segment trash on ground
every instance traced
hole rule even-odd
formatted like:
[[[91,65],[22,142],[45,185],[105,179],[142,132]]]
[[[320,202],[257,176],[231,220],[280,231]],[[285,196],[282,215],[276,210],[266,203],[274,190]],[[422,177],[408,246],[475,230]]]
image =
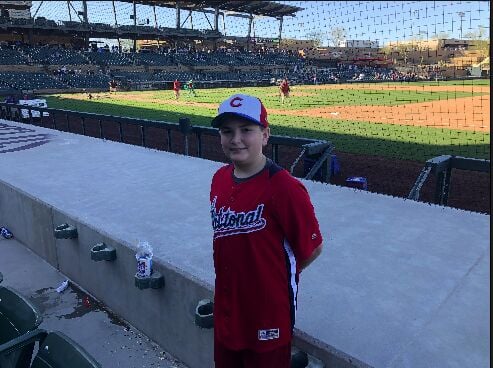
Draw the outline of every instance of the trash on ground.
[[[67,289],[69,281],[67,280],[66,280],[62,282],[59,287],[56,288],[56,290],[58,293],[62,293],[65,289]]]
[[[11,232],[5,227],[0,227],[0,235],[2,236],[6,239],[11,239],[13,236],[12,232]]]

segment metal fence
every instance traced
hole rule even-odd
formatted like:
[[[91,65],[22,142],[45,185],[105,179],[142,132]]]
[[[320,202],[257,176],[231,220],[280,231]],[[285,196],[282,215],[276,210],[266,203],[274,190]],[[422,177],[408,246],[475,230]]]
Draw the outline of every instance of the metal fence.
[[[157,148],[148,142],[148,131],[154,128],[166,132],[161,137],[166,144],[160,147],[165,150],[171,152],[177,151],[182,154],[204,158],[216,158],[207,154],[208,150],[204,150],[204,145],[208,138],[215,137],[217,140],[219,136],[218,129],[200,126],[192,126],[188,117],[180,118],[178,123],[166,122],[81,112],[6,103],[0,103],[0,117],[2,118],[84,135],[92,135],[102,139],[110,139],[125,143],[130,143],[150,148]],[[312,179],[317,178],[321,181],[329,183],[331,175],[332,153],[334,147],[331,142],[320,140],[275,135],[271,135],[269,139],[269,150],[268,154],[273,161],[277,163],[281,162],[280,155],[280,146],[291,147],[300,152],[289,166],[291,173],[300,175],[300,170],[295,171],[298,163],[302,158],[310,163],[310,168],[305,167],[302,176],[306,179]],[[131,126],[137,128],[137,141],[134,133],[125,135],[125,126]],[[194,141],[194,153],[191,149],[192,136]],[[88,134],[89,124],[93,134]],[[135,139],[128,140],[129,135]],[[177,146],[183,149],[173,149]],[[285,167],[287,160],[283,160]],[[96,134],[93,133],[96,126]]]

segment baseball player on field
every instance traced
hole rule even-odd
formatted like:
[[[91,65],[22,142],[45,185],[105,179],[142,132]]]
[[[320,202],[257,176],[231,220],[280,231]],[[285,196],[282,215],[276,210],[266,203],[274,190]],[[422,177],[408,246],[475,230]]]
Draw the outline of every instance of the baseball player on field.
[[[214,359],[216,368],[290,368],[291,343],[297,305],[297,289],[300,272],[319,256],[322,249],[322,236],[308,192],[302,183],[263,154],[263,149],[267,144],[270,135],[266,109],[258,98],[237,93],[220,104],[217,116],[212,121],[212,126],[219,129],[222,149],[231,163],[222,167],[214,174],[211,185],[210,197],[213,232],[213,253],[215,273],[214,312]]]
[[[175,99],[178,100],[180,96],[181,83],[180,82],[178,79],[175,79],[174,83],[173,81],[173,90],[175,95]]]
[[[279,86],[281,101],[282,105],[283,103],[284,105],[285,99],[290,98],[290,88],[289,83],[287,78],[284,78],[280,84]]]

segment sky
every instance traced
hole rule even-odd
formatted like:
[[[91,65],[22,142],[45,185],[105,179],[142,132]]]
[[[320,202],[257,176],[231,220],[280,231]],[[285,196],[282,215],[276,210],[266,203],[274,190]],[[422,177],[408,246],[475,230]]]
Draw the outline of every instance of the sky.
[[[293,17],[285,17],[283,24],[283,38],[308,39],[316,33],[324,46],[332,45],[334,38],[330,36],[333,29],[343,29],[347,40],[366,40],[377,41],[381,47],[388,42],[413,39],[428,39],[445,35],[450,38],[465,38],[473,32],[477,32],[480,26],[484,27],[484,38],[489,36],[490,10],[490,1],[277,1],[280,3],[304,8]],[[67,1],[34,1],[30,13],[58,21],[70,19]],[[88,1],[89,22],[114,24],[115,20],[111,1]],[[260,37],[277,38],[279,34],[279,21],[269,17],[257,16],[254,21],[252,36]],[[219,25],[220,31],[228,36],[246,36],[248,31],[248,19],[226,16],[224,21],[220,18]],[[164,27],[176,27],[176,10],[167,8],[155,8],[158,25]],[[133,4],[115,1],[118,24],[132,24]],[[214,23],[212,14],[192,12],[193,29],[211,29],[210,24]],[[137,5],[137,18],[139,22],[154,26],[154,15],[152,6]],[[72,7],[70,11],[73,20],[78,20],[75,10],[82,11],[82,1],[71,1]],[[184,28],[191,28],[190,18],[187,18],[189,11],[181,11],[181,21]]]

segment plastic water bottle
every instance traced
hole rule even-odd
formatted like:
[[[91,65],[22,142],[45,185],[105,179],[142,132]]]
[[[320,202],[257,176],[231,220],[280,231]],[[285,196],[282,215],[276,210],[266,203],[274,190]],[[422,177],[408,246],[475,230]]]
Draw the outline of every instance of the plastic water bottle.
[[[67,280],[66,280],[61,283],[61,284],[57,289],[56,287],[56,291],[59,293],[61,293],[66,289],[67,289],[69,281]]]
[[[152,273],[152,264],[153,250],[151,245],[146,241],[139,241],[137,248],[136,258],[137,260],[137,272],[138,276],[143,277],[149,277]]]

